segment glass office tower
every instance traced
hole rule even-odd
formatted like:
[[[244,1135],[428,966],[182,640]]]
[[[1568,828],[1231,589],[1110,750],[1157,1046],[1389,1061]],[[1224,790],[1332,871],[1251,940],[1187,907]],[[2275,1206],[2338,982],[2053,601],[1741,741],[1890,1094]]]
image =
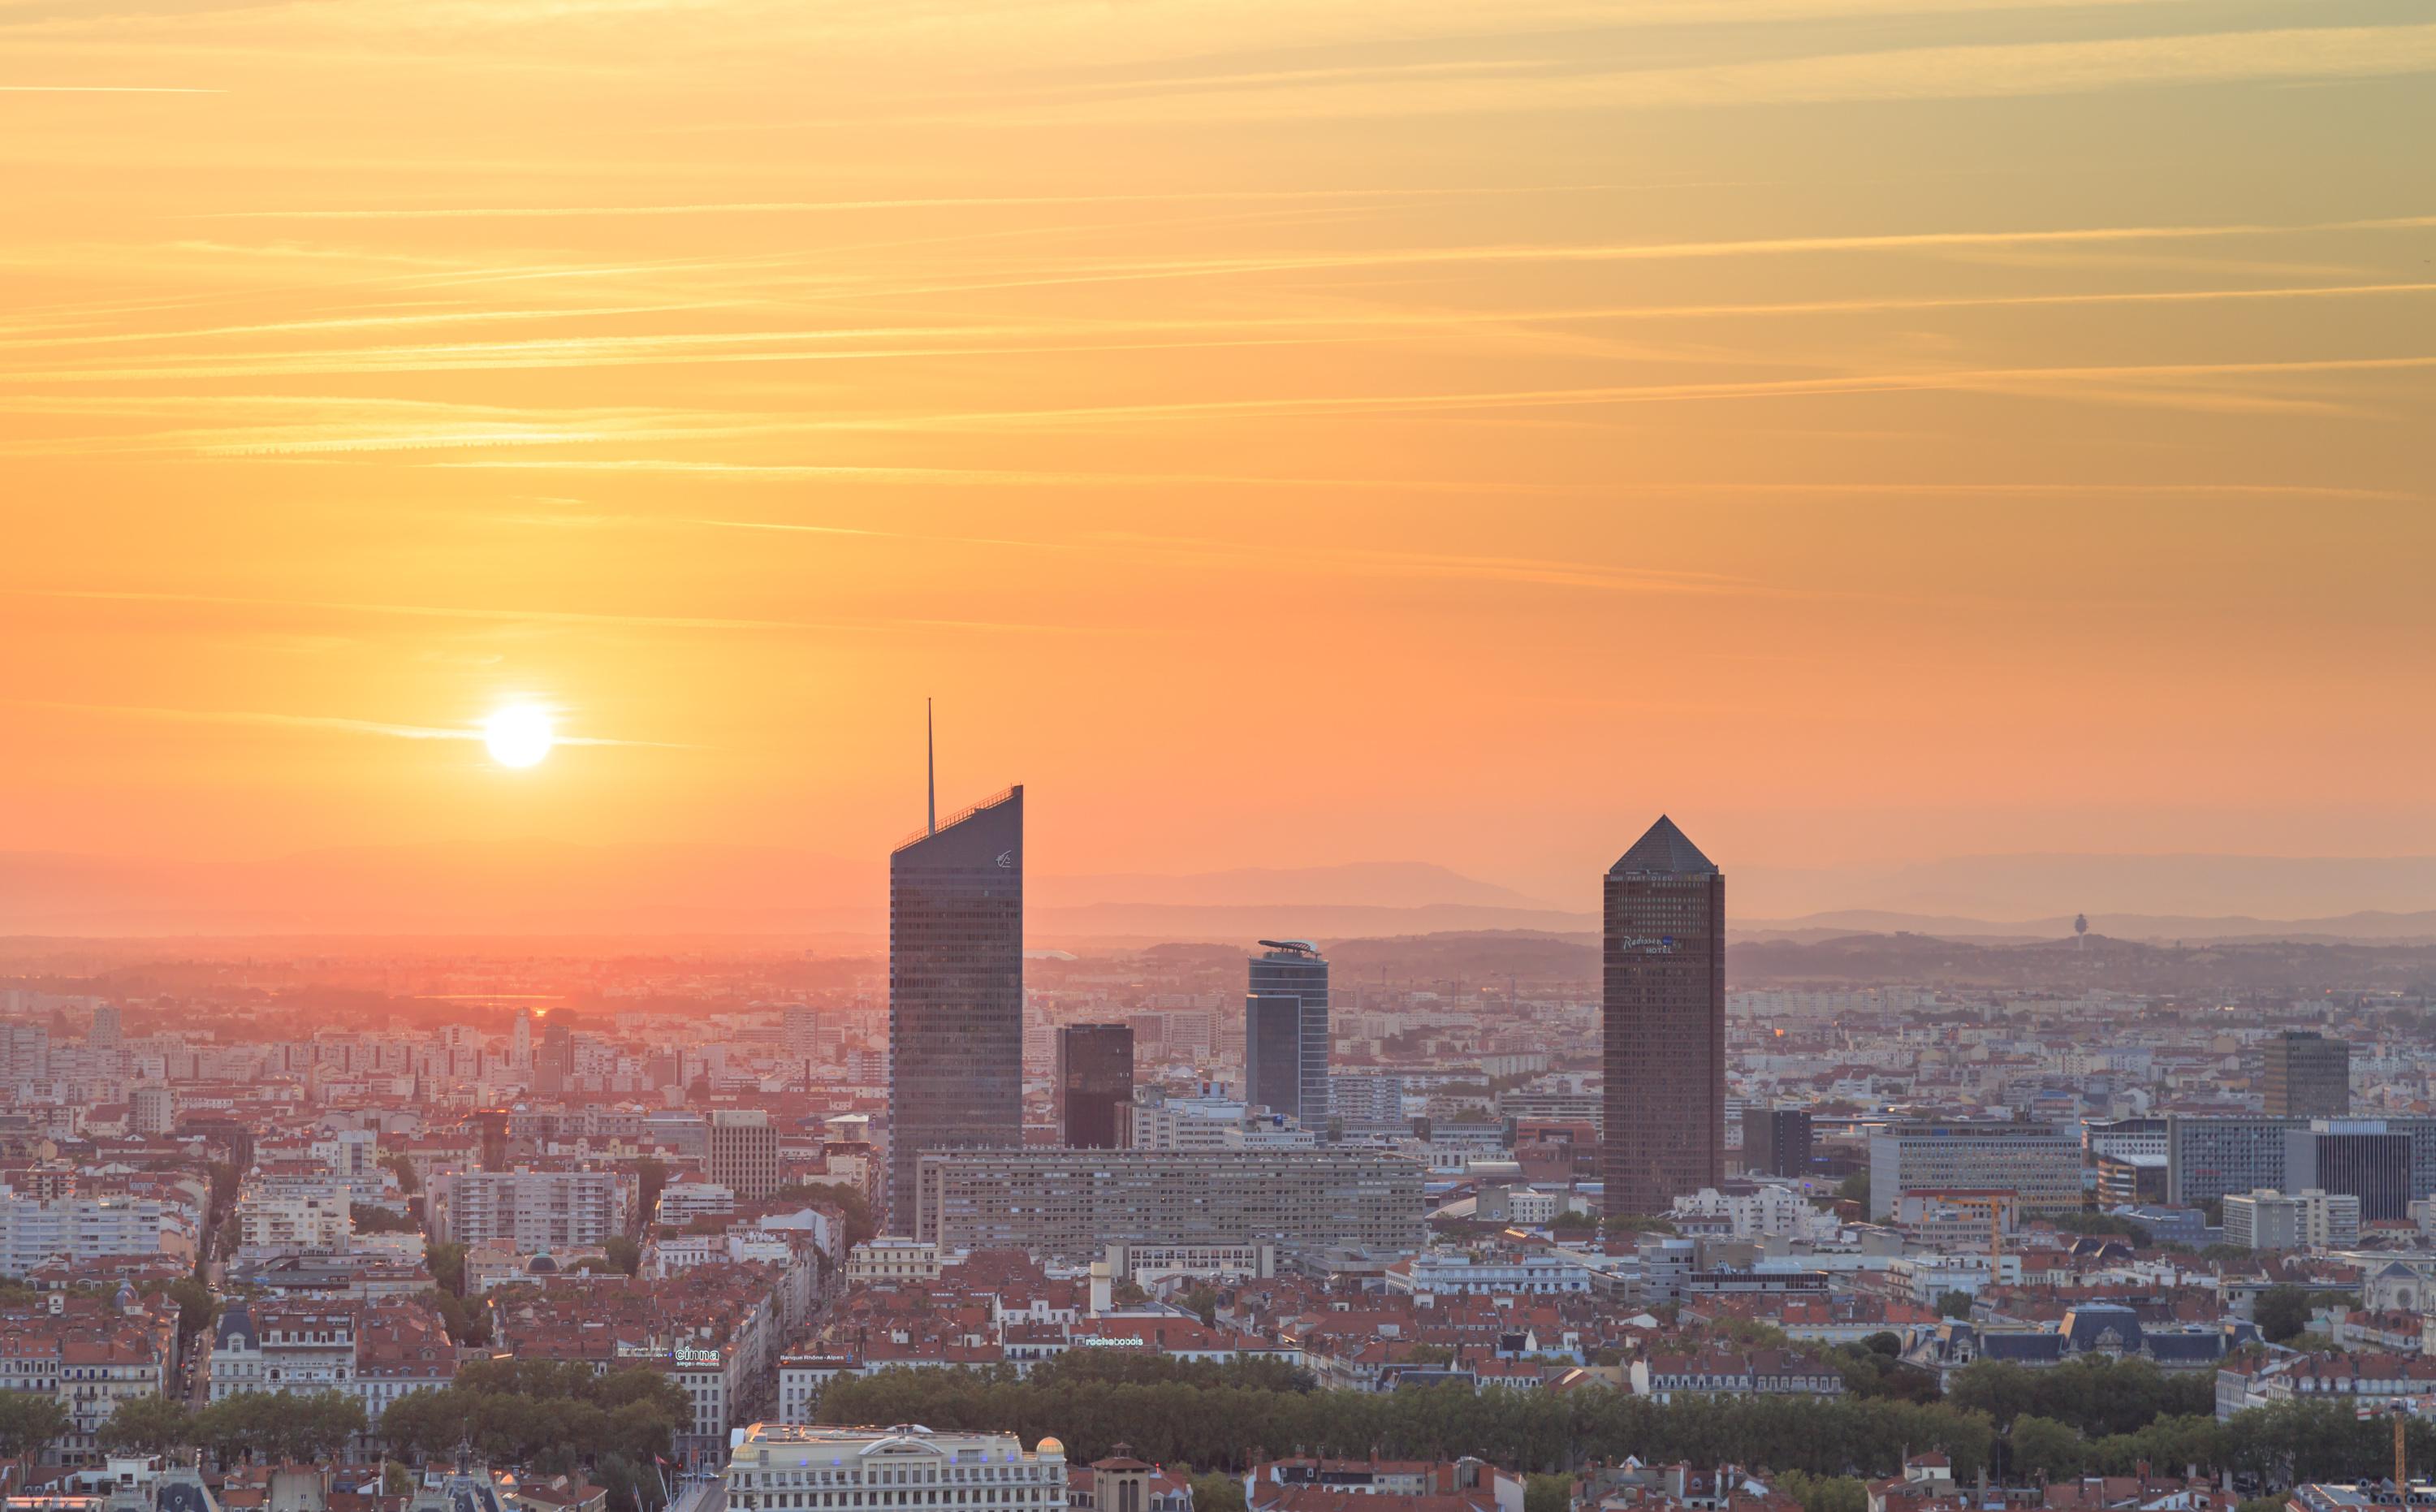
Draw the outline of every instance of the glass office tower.
[[[1663,815],[1606,874],[1604,888],[1603,1024],[1605,1074],[1602,1166],[1605,1208],[1610,1214],[1664,1215],[1675,1198],[1720,1184],[1724,1174],[1725,1044],[1725,916],[1723,874]]]
[[[1303,1127],[1324,1136],[1329,1113],[1329,963],[1311,942],[1263,940],[1264,954],[1250,959],[1245,1024],[1246,1103],[1296,1117]]]
[[[1061,1026],[1056,1033],[1056,1054],[1053,1087],[1060,1145],[1070,1148],[1112,1149],[1127,1142],[1134,1085],[1134,1038],[1131,1025],[1123,1023],[1088,1023]]]
[[[1018,785],[911,838],[892,854],[890,867],[890,1192],[892,1231],[914,1233],[917,1158],[927,1149],[1018,1147],[1022,1143],[1022,789]]]

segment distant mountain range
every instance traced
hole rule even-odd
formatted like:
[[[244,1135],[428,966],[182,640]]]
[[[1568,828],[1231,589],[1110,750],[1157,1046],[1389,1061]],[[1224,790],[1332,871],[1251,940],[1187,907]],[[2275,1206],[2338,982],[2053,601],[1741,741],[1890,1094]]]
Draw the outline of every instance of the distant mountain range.
[[[325,849],[255,862],[160,862],[42,853],[0,853],[0,933],[25,935],[592,934],[722,932],[877,931],[884,927],[884,867],[771,848],[633,844],[592,846],[546,842]]]
[[[581,845],[553,843],[341,848],[250,862],[156,862],[46,853],[0,853],[0,936],[609,935],[652,937],[748,934],[879,940],[886,932],[886,864],[770,848],[701,845]],[[1028,931],[1034,942],[1246,941],[1264,936],[1336,937],[1482,930],[1578,930],[1594,926],[1590,916],[1558,912],[1512,891],[1426,863],[1359,863],[1328,867],[1244,869],[1168,877],[1135,874],[1029,878]]]
[[[145,861],[55,853],[0,853],[0,936],[765,936],[864,948],[886,936],[885,862],[771,847],[508,842],[330,849],[243,863]],[[1905,931],[1959,939],[2058,939],[2070,933],[2071,908],[2087,910],[2093,931],[2130,940],[2308,939],[2404,943],[2436,940],[2436,858],[2309,859],[2169,856],[1984,856],[1849,874],[1831,891],[1823,874],[1729,868],[1736,939],[1817,940],[1839,935]],[[1245,868],[1189,874],[1032,876],[1028,931],[1036,946],[1246,941],[1282,936],[1340,940],[1472,931],[1533,931],[1583,937],[1599,928],[1594,907],[1569,908],[1432,863],[1370,862],[1299,868]],[[1759,910],[1824,893],[1849,905],[1823,911]]]
[[[1893,865],[1800,870],[1756,865],[1739,867],[1722,857],[1741,916],[1780,920],[1856,910],[1938,919],[2068,921],[2077,912],[2166,919],[2314,921],[2372,912],[2436,912],[2436,856],[2355,858],[2184,854],[2044,853],[1975,855]]]
[[[2339,941],[2408,944],[2436,942],[2436,910],[2403,913],[2365,911],[2326,918],[2274,920],[2237,915],[2216,917],[2131,913],[2088,915],[2092,930],[2114,938],[2154,942],[2218,940]],[[2071,916],[2009,921],[1871,910],[1843,910],[1792,919],[1733,921],[1729,931],[1736,939],[1814,941],[1863,933],[1909,932],[1957,940],[1994,941],[2068,938],[2073,932]]]

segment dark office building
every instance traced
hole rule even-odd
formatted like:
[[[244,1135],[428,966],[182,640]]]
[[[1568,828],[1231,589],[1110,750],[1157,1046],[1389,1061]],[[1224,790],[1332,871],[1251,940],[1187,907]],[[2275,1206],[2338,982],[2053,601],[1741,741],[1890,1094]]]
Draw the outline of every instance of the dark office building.
[[[1742,1169],[1749,1173],[1765,1173],[1792,1178],[1806,1177],[1810,1173],[1812,1147],[1811,1117],[1808,1112],[1797,1109],[1769,1110],[1753,1108],[1743,1112]]]
[[[1329,1111],[1329,965],[1311,942],[1262,940],[1264,953],[1250,960],[1245,1022],[1246,1103],[1296,1117],[1304,1128],[1324,1134]]]
[[[1060,1145],[1070,1148],[1109,1149],[1124,1143],[1134,1085],[1134,1043],[1131,1026],[1122,1023],[1065,1025],[1057,1030],[1055,1044],[1054,1094]]]
[[[2406,1219],[2413,1193],[2411,1136],[2390,1131],[2385,1121],[2323,1119],[2287,1133],[2284,1178],[2288,1193],[2314,1188],[2358,1198],[2361,1223]]]
[[[1610,1214],[1664,1214],[1675,1197],[1719,1184],[1724,1173],[1725,1043],[1725,916],[1723,874],[1663,815],[1607,873],[1604,885],[1603,1014],[1605,1085],[1603,1173],[1605,1206]]]
[[[2262,1088],[2265,1114],[2275,1117],[2340,1118],[2350,1113],[2350,1044],[2311,1032],[2290,1032],[2269,1040],[2262,1047]]]
[[[1022,1141],[1022,789],[1018,785],[907,840],[891,856],[890,1062],[890,1198],[893,1231],[909,1232],[914,1220],[918,1156],[928,1150],[1018,1147]]]
[[[565,1024],[550,1024],[546,1027],[543,1045],[535,1051],[532,1069],[533,1089],[538,1098],[554,1099],[564,1095],[574,1073],[575,1053],[572,1032]]]

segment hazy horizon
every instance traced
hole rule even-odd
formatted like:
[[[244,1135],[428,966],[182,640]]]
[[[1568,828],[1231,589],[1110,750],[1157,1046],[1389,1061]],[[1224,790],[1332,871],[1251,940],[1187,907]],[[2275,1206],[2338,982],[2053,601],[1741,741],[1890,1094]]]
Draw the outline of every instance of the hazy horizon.
[[[487,934],[718,934],[879,939],[886,927],[883,858],[844,859],[775,847],[491,842],[351,847],[250,862],[199,863],[0,852],[0,935],[96,937]],[[2057,856],[1966,857],[1905,866],[1803,871],[1729,868],[1729,925],[1745,929],[1780,925],[2064,934],[2074,913],[2088,912],[2097,932],[2130,935],[2242,934],[2250,924],[2301,927],[2354,938],[2436,937],[2436,859]],[[1492,930],[1575,933],[1597,928],[1600,864],[1559,892],[1537,895],[1432,863],[1405,861],[1172,874],[1031,872],[1026,888],[1030,934],[1038,941],[1251,939],[1266,934],[1349,937]]]

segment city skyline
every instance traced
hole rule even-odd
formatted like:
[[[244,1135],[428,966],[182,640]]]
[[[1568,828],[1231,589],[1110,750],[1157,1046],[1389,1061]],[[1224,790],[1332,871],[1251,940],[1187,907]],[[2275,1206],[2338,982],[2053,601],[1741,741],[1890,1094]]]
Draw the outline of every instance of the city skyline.
[[[2409,0],[0,0],[0,1414],[3,1512],[2436,1512],[2436,14]]]

